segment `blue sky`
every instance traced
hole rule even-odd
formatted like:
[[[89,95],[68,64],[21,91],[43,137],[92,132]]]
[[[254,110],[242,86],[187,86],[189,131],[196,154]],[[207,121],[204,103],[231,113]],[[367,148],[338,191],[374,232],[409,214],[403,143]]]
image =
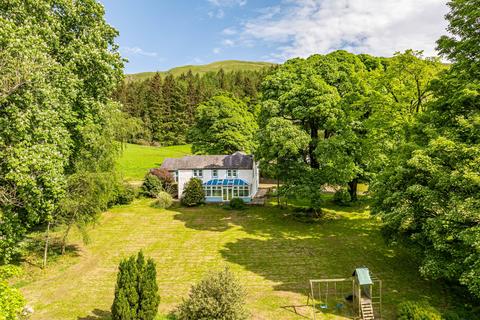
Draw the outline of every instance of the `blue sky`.
[[[167,70],[173,67],[188,64],[203,64],[215,61],[230,59],[281,62],[293,57],[306,57],[314,53],[326,53],[338,49],[345,49],[353,52],[389,56],[395,52],[411,48],[424,51],[427,56],[435,55],[435,40],[444,33],[446,24],[443,17],[448,10],[443,0],[268,0],[101,0],[105,7],[107,21],[119,30],[120,34],[117,40],[121,54],[129,60],[124,71],[130,73],[146,71]]]

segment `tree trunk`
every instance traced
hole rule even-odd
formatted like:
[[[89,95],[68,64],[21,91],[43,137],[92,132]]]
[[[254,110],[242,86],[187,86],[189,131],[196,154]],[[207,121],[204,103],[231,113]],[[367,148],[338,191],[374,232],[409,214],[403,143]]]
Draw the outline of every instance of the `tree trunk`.
[[[352,203],[354,201],[357,201],[357,192],[358,180],[359,179],[355,178],[350,182],[348,184],[348,189],[351,199]]]
[[[277,206],[280,206],[280,201],[279,186],[279,174],[277,174],[277,191],[276,189],[277,197]]]
[[[67,238],[72,225],[72,223],[71,223],[69,224],[68,224],[67,228],[63,237],[62,242],[61,254],[64,255],[65,253]]]
[[[311,141],[309,145],[309,151],[308,149],[310,161],[310,167],[316,169],[320,168],[319,167],[319,162],[318,162],[315,154],[315,150],[318,142],[318,129],[314,120],[310,120],[310,133]]]
[[[48,248],[49,242],[49,238],[50,220],[47,225],[47,228],[45,238],[44,256],[43,259],[43,268],[46,268],[47,262]]]

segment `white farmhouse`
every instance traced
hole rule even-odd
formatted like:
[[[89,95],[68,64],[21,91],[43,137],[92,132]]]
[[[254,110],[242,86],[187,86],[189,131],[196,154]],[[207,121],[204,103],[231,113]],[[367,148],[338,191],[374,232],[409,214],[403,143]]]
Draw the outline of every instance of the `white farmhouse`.
[[[228,201],[233,198],[241,198],[246,202],[250,202],[257,192],[259,184],[259,172],[257,164],[252,155],[247,155],[241,152],[236,152],[231,155],[199,155],[187,156],[180,158],[166,158],[160,167],[167,170],[172,173],[178,184],[178,189],[179,197],[181,197],[186,183],[193,177],[201,179],[205,190],[206,202],[223,202]]]

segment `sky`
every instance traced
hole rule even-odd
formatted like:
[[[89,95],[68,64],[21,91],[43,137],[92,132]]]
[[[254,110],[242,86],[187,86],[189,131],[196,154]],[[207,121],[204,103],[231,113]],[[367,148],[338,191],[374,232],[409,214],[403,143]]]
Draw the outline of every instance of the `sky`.
[[[444,16],[448,11],[446,0],[258,0],[98,0],[105,6],[106,20],[120,32],[117,41],[121,55],[129,60],[125,67],[125,73],[168,70],[173,67],[191,64],[204,64],[221,60],[232,60],[264,61],[280,63],[292,57],[306,57],[315,53],[325,54],[335,50],[342,49],[355,53],[366,53],[379,56],[391,56],[396,52],[408,49],[423,50],[425,56],[436,56],[435,41],[447,31]]]

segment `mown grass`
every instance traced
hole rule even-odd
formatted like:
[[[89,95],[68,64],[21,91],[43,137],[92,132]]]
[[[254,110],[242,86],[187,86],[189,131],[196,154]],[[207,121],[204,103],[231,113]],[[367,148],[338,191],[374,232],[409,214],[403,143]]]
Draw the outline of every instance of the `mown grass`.
[[[318,223],[306,223],[298,220],[291,209],[282,209],[269,205],[262,207],[251,207],[242,211],[226,210],[219,206],[205,206],[197,208],[175,208],[166,211],[150,207],[150,199],[140,199],[130,205],[117,207],[103,214],[98,224],[90,230],[90,241],[88,245],[83,244],[79,233],[73,232],[69,240],[71,245],[69,255],[59,258],[44,271],[33,265],[27,267],[27,275],[18,280],[17,284],[35,310],[34,319],[110,319],[109,309],[112,303],[118,264],[120,260],[143,249],[146,255],[153,257],[157,265],[158,281],[161,298],[160,313],[166,316],[187,295],[191,285],[202,278],[208,272],[228,266],[235,272],[248,293],[247,303],[253,319],[301,319],[309,315],[309,309],[303,306],[307,301],[308,280],[318,278],[348,277],[357,266],[366,266],[384,282],[383,311],[384,319],[394,319],[395,306],[403,300],[428,300],[432,305],[442,308],[456,303],[454,296],[440,283],[422,280],[415,263],[407,251],[386,247],[379,232],[379,222],[369,215],[368,200],[351,207],[338,207],[328,202],[326,206],[326,217]],[[293,304],[301,315],[294,314]]]
[[[150,168],[159,167],[164,159],[168,157],[178,158],[191,153],[191,145],[184,145],[164,147],[159,147],[145,146],[133,144],[126,144],[122,153],[117,162],[117,169],[122,174],[124,179],[132,181],[137,181],[142,180]]]

